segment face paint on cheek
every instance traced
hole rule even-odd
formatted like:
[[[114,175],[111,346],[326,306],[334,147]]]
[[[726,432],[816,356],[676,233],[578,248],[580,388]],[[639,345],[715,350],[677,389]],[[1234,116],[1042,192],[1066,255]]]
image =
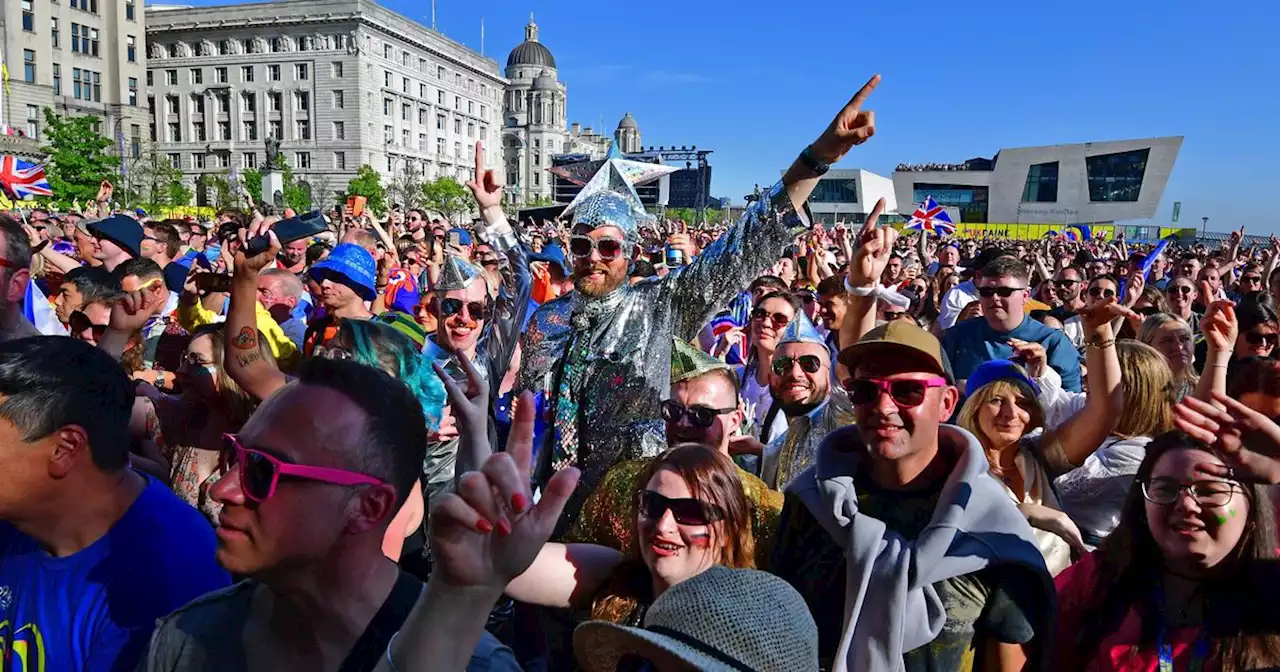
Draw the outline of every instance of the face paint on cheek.
[[[700,534],[693,535],[690,540],[691,544],[696,547],[704,550],[710,546],[710,533],[698,533]]]
[[[1216,515],[1217,524],[1222,525],[1227,522],[1227,517],[1220,515]],[[1234,516],[1234,511],[1233,514]]]
[[[1237,512],[1235,508],[1233,507],[1232,507],[1228,509],[1229,514],[1231,518],[1235,518],[1237,516]]]

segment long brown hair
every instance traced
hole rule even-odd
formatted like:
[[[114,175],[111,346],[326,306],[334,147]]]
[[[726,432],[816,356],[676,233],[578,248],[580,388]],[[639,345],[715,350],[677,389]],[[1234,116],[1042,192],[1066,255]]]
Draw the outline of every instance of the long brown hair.
[[[1173,426],[1173,410],[1176,392],[1169,363],[1160,352],[1151,346],[1136,340],[1125,339],[1118,341],[1116,346],[1122,375],[1121,380],[1125,402],[1123,412],[1112,435],[1123,438],[1143,436],[1153,436],[1169,431]]]
[[[1146,447],[1146,454],[1138,469],[1121,512],[1119,525],[1098,549],[1097,581],[1091,588],[1092,602],[1087,605],[1088,614],[1074,644],[1089,657],[1109,633],[1116,633],[1131,607],[1141,615],[1143,645],[1154,646],[1157,632],[1158,610],[1155,595],[1162,574],[1163,556],[1148,527],[1142,484],[1150,478],[1155,465],[1164,454],[1177,450],[1209,450],[1181,432],[1172,431],[1158,436]],[[1238,624],[1247,623],[1250,613],[1271,609],[1258,596],[1258,573],[1276,558],[1277,541],[1273,508],[1262,486],[1242,484],[1242,491],[1249,503],[1248,520],[1239,542],[1224,563],[1229,565],[1212,580],[1213,599],[1205,620],[1225,672],[1280,665],[1280,636],[1247,631]],[[1223,627],[1221,619],[1238,625]],[[1071,642],[1059,642],[1059,646],[1071,646]],[[1225,614],[1226,619],[1210,618]]]
[[[688,486],[694,498],[719,507],[725,516],[710,526],[712,541],[711,547],[719,551],[715,563],[734,569],[754,568],[755,544],[750,515],[750,506],[742,486],[738,468],[727,455],[700,443],[682,443],[653,458],[640,473],[636,480],[629,511],[634,541],[626,557],[601,595],[592,605],[591,616],[595,619],[623,622],[643,604],[651,601],[652,578],[638,550],[643,542],[638,529],[639,496],[656,473],[664,469],[679,475]]]
[[[258,400],[247,393],[227,374],[225,367],[225,322],[200,327],[191,336],[192,340],[206,335],[212,340],[212,363],[217,370],[216,379],[218,395],[223,404],[224,418],[229,425],[238,428],[246,422],[258,405]],[[259,351],[269,363],[274,361],[269,348],[265,346],[266,340],[259,332],[258,339]]]

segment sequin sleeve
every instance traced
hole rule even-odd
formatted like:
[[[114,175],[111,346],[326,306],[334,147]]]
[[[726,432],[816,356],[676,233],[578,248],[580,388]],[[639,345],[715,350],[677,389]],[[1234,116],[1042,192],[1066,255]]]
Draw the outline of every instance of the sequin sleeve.
[[[509,368],[529,311],[532,288],[532,278],[526,253],[519,245],[499,246],[509,263],[503,269],[503,283],[495,303],[494,320],[485,340],[484,348],[492,395],[495,400],[501,384]],[[495,241],[503,239],[499,236]]]
[[[568,542],[590,543],[610,547],[627,554],[631,552],[633,544],[634,508],[631,503],[638,486],[636,482],[647,464],[648,460],[632,460],[618,464],[608,471],[596,489],[586,500],[577,523],[570,531],[566,538]]]
[[[674,337],[686,341],[693,340],[700,329],[740,291],[781,257],[782,253],[798,234],[809,228],[811,219],[807,210],[795,210],[783,182],[779,181],[748,209],[723,235],[708,246],[688,265],[667,276],[664,281],[670,291],[672,304],[677,312],[674,323]]]

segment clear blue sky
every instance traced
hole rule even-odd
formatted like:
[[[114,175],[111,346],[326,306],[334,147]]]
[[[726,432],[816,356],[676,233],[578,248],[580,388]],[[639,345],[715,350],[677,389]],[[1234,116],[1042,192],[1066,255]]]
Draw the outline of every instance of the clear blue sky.
[[[1174,200],[1182,201],[1181,224],[1197,226],[1206,215],[1212,230],[1245,224],[1252,233],[1280,232],[1275,196],[1280,150],[1280,58],[1274,45],[1280,4],[1269,0],[1204,2],[1169,0],[917,2],[704,0],[581,3],[546,0],[437,1],[437,27],[449,37],[479,49],[481,13],[485,19],[485,52],[502,63],[521,38],[531,10],[568,86],[568,119],[611,130],[628,110],[637,119],[646,145],[692,144],[713,148],[713,193],[739,202],[755,183],[771,183],[871,73],[885,77],[869,106],[877,112],[878,135],[839,164],[888,175],[898,162],[956,162],[1010,147],[1176,135],[1186,138],[1154,221],[1168,222]],[[382,0],[390,8],[429,24],[430,0]],[[186,0],[199,5],[227,4],[227,0]]]

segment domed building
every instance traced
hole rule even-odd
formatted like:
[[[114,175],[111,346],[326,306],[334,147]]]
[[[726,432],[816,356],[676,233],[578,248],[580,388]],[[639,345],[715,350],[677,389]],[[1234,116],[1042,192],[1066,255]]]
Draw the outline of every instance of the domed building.
[[[540,198],[551,198],[553,194],[553,176],[546,170],[552,166],[551,157],[558,154],[581,153],[600,155],[607,149],[608,137],[596,134],[575,124],[572,129],[566,127],[567,88],[558,78],[556,62],[551,52],[538,38],[538,27],[531,16],[525,30],[525,39],[509,53],[504,74],[510,83],[505,88],[502,138],[507,190],[510,198],[517,203],[527,203]]]

